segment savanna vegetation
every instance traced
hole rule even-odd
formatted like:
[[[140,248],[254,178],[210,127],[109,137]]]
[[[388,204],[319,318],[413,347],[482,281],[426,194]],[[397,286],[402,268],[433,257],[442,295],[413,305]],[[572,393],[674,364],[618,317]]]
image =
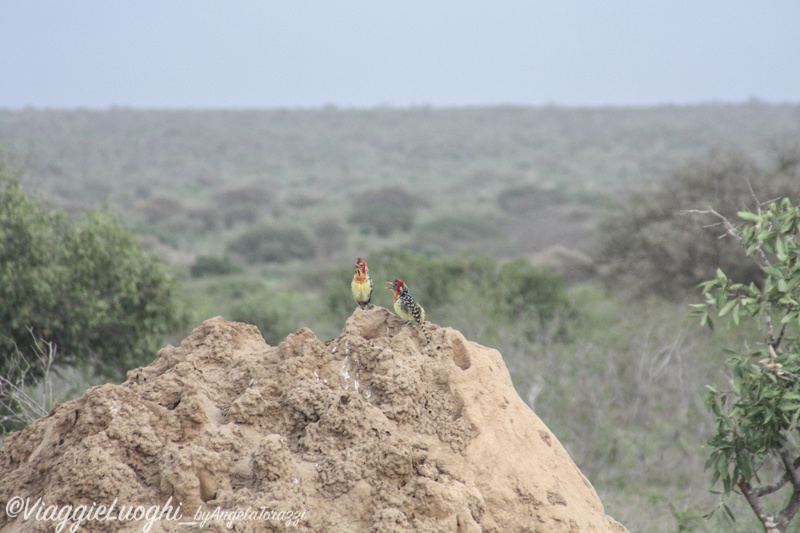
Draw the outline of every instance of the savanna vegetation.
[[[717,278],[717,268],[727,279],[756,291],[770,286],[770,277],[721,221],[749,222],[736,217],[747,207],[755,214],[762,202],[784,197],[800,199],[800,106],[757,103],[635,109],[562,109],[556,108],[250,110],[250,111],[0,111],[0,145],[6,150],[6,169],[49,208],[29,211],[38,229],[67,236],[57,247],[45,239],[37,254],[54,253],[67,273],[80,270],[61,246],[101,250],[102,238],[117,236],[129,262],[118,266],[127,273],[151,264],[153,276],[169,275],[151,262],[152,253],[176,278],[175,292],[183,311],[173,309],[155,333],[179,341],[189,328],[214,315],[257,324],[266,340],[274,345],[288,333],[307,325],[322,339],[334,338],[355,306],[348,291],[355,257],[366,257],[376,284],[373,303],[389,307],[392,295],[382,283],[401,276],[437,324],[459,328],[469,339],[500,349],[518,392],[555,433],[597,489],[609,512],[634,532],[751,531],[762,526],[743,497],[720,499],[708,490],[713,477],[724,493],[738,490],[732,468],[726,485],[719,464],[740,464],[757,472],[766,455],[719,452],[719,416],[732,417],[721,398],[705,399],[708,384],[721,395],[735,379],[751,379],[725,359],[764,340],[761,324],[750,320],[750,309],[739,307],[739,321],[731,329],[699,327],[688,304],[705,304],[697,284]],[[78,357],[79,349],[36,329],[38,342],[29,349],[46,362],[49,347],[55,346],[60,357]],[[74,280],[59,298],[80,302],[90,291]],[[143,363],[157,348],[144,342],[123,366]],[[96,374],[59,369],[86,388]],[[93,362],[112,357],[117,347],[97,347]],[[729,453],[703,472],[710,453]],[[791,413],[775,423],[791,429]],[[187,312],[188,326],[175,319]]]
[[[90,211],[77,221],[70,220],[65,213],[47,209],[38,199],[0,170],[0,337],[0,408],[0,427],[6,429],[23,420],[17,417],[20,391],[27,385],[39,382],[48,372],[67,367],[77,367],[92,375],[121,380],[127,369],[149,362],[167,335],[186,323],[179,309],[174,282],[163,265],[139,246],[138,237],[107,209]]]

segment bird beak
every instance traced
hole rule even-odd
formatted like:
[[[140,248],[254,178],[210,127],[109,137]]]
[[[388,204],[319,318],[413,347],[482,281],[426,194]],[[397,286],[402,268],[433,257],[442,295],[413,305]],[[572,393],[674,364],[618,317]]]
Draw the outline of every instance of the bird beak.
[[[387,286],[385,288],[389,289],[393,289],[394,287],[393,282],[387,282]]]

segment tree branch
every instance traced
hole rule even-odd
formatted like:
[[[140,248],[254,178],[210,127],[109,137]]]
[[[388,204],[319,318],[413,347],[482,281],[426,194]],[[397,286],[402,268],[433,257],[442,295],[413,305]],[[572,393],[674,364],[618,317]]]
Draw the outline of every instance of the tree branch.
[[[680,214],[690,214],[711,215],[719,219],[725,228],[725,233],[735,238],[740,245],[742,245],[742,239],[734,225],[724,216],[713,209],[710,208],[706,210],[685,210],[680,212]],[[759,257],[758,264],[762,267],[770,267],[771,264],[763,250],[759,247],[758,251]],[[761,204],[757,202],[757,214],[761,216]]]
[[[781,449],[780,456],[793,487],[792,495],[787,505],[779,514],[779,523],[788,524],[792,520],[800,508],[800,477],[796,471],[796,467],[790,460],[787,452]]]
[[[738,485],[745,498],[762,524],[767,533],[777,532],[778,530],[774,529],[776,525],[773,516],[768,513],[761,503],[760,498],[753,493],[753,490],[749,483],[742,477],[738,484]]]
[[[756,214],[760,216],[762,212],[761,208],[762,204],[757,197],[751,183],[750,179],[746,180],[750,192],[754,202],[755,207],[756,205]]]
[[[772,336],[771,321],[770,322],[770,336],[769,343],[775,350],[779,347],[784,337],[788,324],[789,323],[784,323],[777,339]],[[785,313],[788,314],[793,308],[792,304],[788,304]]]
[[[765,495],[770,494],[779,490],[783,487],[790,481],[789,473],[787,470],[780,479],[771,484],[760,487],[750,488],[754,496],[759,498]],[[792,462],[792,466],[795,470],[800,468],[800,456]]]
[[[741,242],[741,238],[736,229],[725,216],[722,215],[713,209],[709,208],[708,210],[695,210],[697,209],[679,211],[681,215],[689,214],[712,215],[719,219],[722,224],[725,228],[725,233],[737,239],[738,242]]]

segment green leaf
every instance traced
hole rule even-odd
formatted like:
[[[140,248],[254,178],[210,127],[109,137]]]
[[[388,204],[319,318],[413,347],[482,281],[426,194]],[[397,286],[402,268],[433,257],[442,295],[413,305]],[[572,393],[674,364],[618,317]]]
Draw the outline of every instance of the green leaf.
[[[724,288],[717,290],[715,306],[719,309],[723,308],[728,299],[728,291]]]
[[[757,222],[760,220],[758,216],[758,215],[748,211],[741,211],[737,213],[737,216],[743,220],[750,222]]]
[[[736,302],[738,301],[734,299],[729,301],[722,307],[722,308],[719,312],[719,316],[722,317],[728,314],[738,302]]]
[[[779,260],[784,261],[786,260],[786,251],[784,243],[782,239],[778,238],[775,242],[775,247]]]
[[[728,505],[723,502],[721,505],[723,509],[732,521],[736,521],[735,517]]]

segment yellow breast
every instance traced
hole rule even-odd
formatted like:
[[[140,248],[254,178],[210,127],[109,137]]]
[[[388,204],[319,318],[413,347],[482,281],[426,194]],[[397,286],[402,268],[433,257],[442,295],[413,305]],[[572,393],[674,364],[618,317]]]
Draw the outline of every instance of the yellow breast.
[[[370,300],[372,288],[367,281],[360,282],[354,279],[351,284],[351,288],[354,300],[358,303],[366,302]]]

